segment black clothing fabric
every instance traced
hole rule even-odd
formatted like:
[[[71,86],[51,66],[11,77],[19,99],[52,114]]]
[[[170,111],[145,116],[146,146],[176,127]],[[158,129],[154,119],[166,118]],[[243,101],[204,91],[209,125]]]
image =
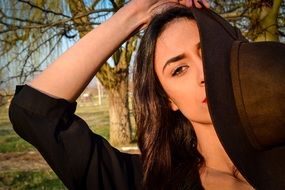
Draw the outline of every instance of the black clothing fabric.
[[[24,139],[29,142],[38,149],[50,166],[67,187],[69,189],[90,189],[107,190],[111,189],[122,190],[131,190],[142,189],[142,172],[140,155],[123,153],[111,146],[105,139],[91,131],[85,121],[73,113],[76,111],[76,102],[72,103],[66,100],[53,98],[27,85],[16,86],[15,96],[11,102],[9,113],[10,119],[15,131]],[[190,189],[197,190],[203,189],[198,176],[197,183],[193,184]]]

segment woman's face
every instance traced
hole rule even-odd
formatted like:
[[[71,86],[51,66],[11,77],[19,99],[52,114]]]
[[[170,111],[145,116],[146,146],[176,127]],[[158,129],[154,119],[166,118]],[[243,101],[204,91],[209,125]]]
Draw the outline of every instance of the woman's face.
[[[184,115],[187,118],[193,123],[212,124],[206,100],[204,77],[200,45],[200,39],[198,29],[195,21],[184,18],[179,18],[169,23],[166,28],[157,40],[155,52],[155,71],[161,84],[168,96],[173,110],[180,110]]]

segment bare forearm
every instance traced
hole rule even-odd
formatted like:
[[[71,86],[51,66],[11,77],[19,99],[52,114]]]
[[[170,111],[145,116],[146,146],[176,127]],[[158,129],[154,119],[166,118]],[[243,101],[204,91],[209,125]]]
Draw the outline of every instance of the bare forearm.
[[[200,6],[197,0],[172,0],[132,0],[128,5],[120,9],[112,18],[89,33],[61,56],[53,63],[41,74],[29,84],[33,87],[43,92],[52,96],[66,99],[73,102],[82,92],[86,86],[94,76],[99,69],[119,46],[123,43],[134,30],[143,25],[147,25],[150,19],[153,10],[161,5],[169,5],[178,3],[191,7],[193,2],[198,7]],[[207,0],[202,0],[203,4],[207,4]]]
[[[117,12],[113,17],[90,32],[72,47],[62,55],[34,80],[29,85],[52,96],[66,99],[71,101],[75,101],[99,69],[102,64],[104,64],[111,55],[127,38],[134,30],[144,23],[145,18],[143,18],[137,14],[133,6],[128,5]]]

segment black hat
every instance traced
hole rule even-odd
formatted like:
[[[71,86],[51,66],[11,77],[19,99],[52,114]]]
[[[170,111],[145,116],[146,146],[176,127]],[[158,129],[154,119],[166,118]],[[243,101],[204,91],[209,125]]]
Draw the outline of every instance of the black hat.
[[[191,8],[198,26],[200,35],[206,90],[208,105],[212,121],[217,134],[226,152],[237,168],[252,186],[257,189],[274,190],[285,190],[285,44],[274,42],[248,42],[235,27],[232,26],[221,17],[210,10],[206,9],[199,9]]]

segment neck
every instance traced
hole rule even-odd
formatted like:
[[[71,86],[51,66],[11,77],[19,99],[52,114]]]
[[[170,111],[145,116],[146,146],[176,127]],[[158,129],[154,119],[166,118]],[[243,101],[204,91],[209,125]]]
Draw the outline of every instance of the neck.
[[[201,153],[205,160],[205,166],[219,171],[230,173],[232,173],[234,165],[233,164],[229,158],[219,140],[212,124],[208,124],[192,123],[193,126],[197,137],[197,148],[200,153]]]
[[[249,184],[248,183],[244,177],[238,172],[236,173],[234,164],[232,162],[225,151],[216,133],[212,124],[206,124],[194,123],[192,122],[197,138],[197,148],[200,153],[204,158],[205,162],[205,166],[204,167],[200,169],[200,174],[202,174],[210,170],[230,175],[238,180],[239,180],[247,184]]]

